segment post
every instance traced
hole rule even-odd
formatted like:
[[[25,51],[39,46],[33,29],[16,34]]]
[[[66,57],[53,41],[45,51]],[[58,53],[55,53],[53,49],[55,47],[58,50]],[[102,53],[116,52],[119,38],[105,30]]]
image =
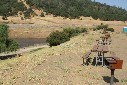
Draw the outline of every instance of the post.
[[[84,57],[83,59],[83,66],[84,64]]]
[[[114,79],[114,73],[115,69],[111,69],[111,76],[110,85],[113,85]]]
[[[104,65],[104,52],[101,53],[103,53],[102,56],[102,68]]]

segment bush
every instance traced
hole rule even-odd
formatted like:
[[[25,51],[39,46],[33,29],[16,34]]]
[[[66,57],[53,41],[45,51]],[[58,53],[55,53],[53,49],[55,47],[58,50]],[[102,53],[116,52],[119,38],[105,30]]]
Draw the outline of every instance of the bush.
[[[7,30],[9,26],[5,25],[6,24],[1,24],[0,27],[0,54],[1,52],[10,51],[16,51],[16,50],[18,47],[18,43],[16,41],[10,40],[8,38],[8,31]]]
[[[107,31],[115,32],[113,31],[116,31],[112,28],[108,28]]]
[[[7,51],[6,50],[6,45],[5,44],[0,42],[0,53],[3,52]]]
[[[70,28],[67,28],[62,31],[66,32],[68,34],[68,38],[69,36],[70,38],[75,36],[81,33],[86,32],[87,32],[87,29],[85,28],[80,28],[78,27],[74,29]]]
[[[44,13],[42,12],[40,16],[43,17],[45,17]]]
[[[24,12],[24,16],[26,19],[31,17],[31,14],[35,12],[31,9],[33,8],[30,8],[28,9]]]
[[[95,28],[98,30],[100,30],[104,28],[107,29],[108,27],[108,25],[106,25],[100,24],[102,25],[99,25]]]
[[[16,41],[12,40],[7,40],[7,45],[6,43],[7,47],[7,51],[12,51],[10,52],[15,51],[19,48],[19,45]]]
[[[47,39],[47,43],[48,42],[50,46],[55,46],[59,45],[64,42],[70,40],[67,33],[63,32],[56,31],[56,32],[51,33]]]
[[[7,30],[9,26],[5,25],[6,24],[1,24],[0,27],[0,42],[2,43],[6,43],[6,41],[8,38],[8,34]]]
[[[77,35],[77,33],[75,29],[67,28],[62,31],[66,33],[67,33],[69,38]]]
[[[65,42],[69,40],[70,40],[70,38],[84,32],[87,32],[86,28],[77,28],[73,29],[71,28],[67,28],[65,29],[61,32],[58,31],[51,33],[47,39],[47,43],[48,42],[50,46],[55,46],[60,45],[60,44]]]

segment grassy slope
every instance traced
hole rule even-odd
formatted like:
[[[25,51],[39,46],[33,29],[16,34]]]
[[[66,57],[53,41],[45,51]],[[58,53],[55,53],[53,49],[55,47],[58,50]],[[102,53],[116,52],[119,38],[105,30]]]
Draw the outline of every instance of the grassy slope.
[[[69,41],[58,46],[53,47],[51,48],[47,48],[34,51],[31,52],[23,55],[23,56],[15,58],[2,61],[0,61],[0,85],[26,85],[109,85],[109,83],[107,83],[110,79],[110,70],[105,67],[89,65],[88,67],[80,65],[82,64],[82,60],[81,56],[87,51],[91,49],[95,43],[95,40],[101,35],[97,33],[90,32],[90,34],[85,34],[83,37],[83,34],[80,35],[73,38]],[[120,82],[115,83],[115,85],[125,85],[127,84],[127,80],[126,78],[127,74],[127,70],[126,65],[127,67],[126,60],[127,62],[126,55],[126,50],[127,46],[125,46],[127,41],[126,37],[122,34],[112,34],[112,39],[113,41],[111,47],[110,45],[110,50],[112,50],[121,56],[120,58],[124,60],[123,70],[116,70],[115,73],[115,77]],[[118,46],[118,43],[122,43],[120,42],[125,42],[120,46]],[[115,49],[118,48],[119,47],[119,49]]]
[[[37,83],[44,83],[44,85],[47,84],[51,83],[53,84],[57,84],[60,82],[61,84],[74,83],[72,79],[68,80],[66,79],[73,76],[75,76],[77,80],[81,79],[83,84],[85,81],[82,80],[84,73],[85,69],[81,66],[82,62],[81,56],[87,51],[90,49],[88,48],[92,46],[91,45],[95,40],[91,34],[87,35],[85,33],[84,37],[82,33],[82,35],[72,38],[71,40],[65,43],[55,47],[42,49],[34,52],[33,50],[31,53],[25,54],[23,56],[15,58],[2,61],[0,61],[0,76],[3,76],[0,78],[0,82],[4,84],[5,85],[15,84],[18,85],[29,85],[34,84],[32,85],[37,85]],[[81,74],[79,73],[81,70]],[[66,78],[63,77],[66,76]],[[60,78],[59,79],[59,80],[56,79]],[[64,80],[66,81],[63,81]],[[70,82],[71,81],[73,82]],[[78,82],[77,83],[78,85]]]

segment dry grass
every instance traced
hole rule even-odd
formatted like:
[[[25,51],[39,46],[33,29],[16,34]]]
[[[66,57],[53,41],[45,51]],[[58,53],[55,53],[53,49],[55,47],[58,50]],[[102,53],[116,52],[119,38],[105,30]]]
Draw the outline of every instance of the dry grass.
[[[99,32],[91,32],[88,34],[82,34],[73,38],[69,41],[58,46],[32,51],[29,53],[23,54],[23,56],[5,60],[0,60],[0,85],[109,85],[108,81],[110,78],[110,70],[105,67],[97,66],[97,67],[90,64],[89,66],[82,66],[82,59],[81,57],[85,52],[90,50],[95,43],[95,40],[100,36]],[[118,30],[119,32],[111,34],[112,40],[113,41],[109,49],[115,52],[116,52],[119,57],[124,60],[123,69],[121,70],[116,70],[115,73],[115,78],[119,80],[119,82],[116,82],[115,85],[126,85],[127,83],[127,67],[126,69],[127,63],[126,53],[127,46],[126,44],[127,40],[127,36],[121,33],[119,29]],[[48,19],[48,17],[43,19],[43,18],[34,19],[32,20],[36,20],[35,24],[45,22],[42,24],[53,25],[73,26],[89,27],[91,26],[101,24],[99,23],[109,24],[109,26],[113,26],[115,29],[116,27],[120,28],[126,24],[127,23],[113,21],[109,22],[104,21],[86,20],[77,20],[61,19],[49,17]],[[20,29],[27,31],[26,34],[28,33],[29,35],[29,30],[32,33],[30,30],[24,29]],[[43,31],[39,32],[41,31],[38,28],[38,32],[43,33]],[[92,57],[96,56],[93,53]],[[17,32],[18,33],[16,30],[13,34]],[[22,36],[24,35],[19,35]]]
[[[50,83],[55,85],[58,84],[74,84],[74,82],[78,84],[80,83],[82,83],[77,81],[77,80],[81,79],[83,84],[84,80],[80,77],[86,78],[84,77],[83,77],[85,69],[81,64],[82,64],[81,56],[88,50],[92,43],[90,43],[94,40],[92,37],[93,35],[91,34],[89,35],[81,35],[73,38],[69,41],[65,43],[55,47],[42,49],[37,51],[26,54],[23,55],[23,56],[15,58],[2,61],[1,60],[0,69],[0,76],[2,76],[0,80],[4,85],[8,85],[12,84],[19,85],[23,84],[32,85],[30,84],[37,85],[38,82],[39,84],[40,85],[45,85],[50,84]],[[73,79],[68,80],[69,77],[73,78],[73,76],[76,76],[77,74],[76,81],[72,82]],[[78,60],[80,62],[77,62],[77,58]],[[77,78],[79,77],[79,79]],[[80,43],[81,42],[83,43]]]
[[[9,36],[12,38],[32,38],[30,37],[35,38],[45,38],[52,32],[58,30],[63,30],[60,28],[73,27],[81,27],[90,28],[97,27],[95,26],[102,24],[100,23],[106,24],[110,25],[108,26],[115,29],[115,31],[121,31],[121,29],[125,26],[127,26],[127,22],[119,21],[105,21],[95,20],[90,17],[81,17],[83,18],[82,20],[78,19],[63,19],[63,17],[55,17],[48,15],[45,17],[34,17],[30,19],[22,20],[18,17],[9,17],[8,20],[5,21],[1,20],[0,21],[2,24],[3,22],[7,23],[22,24],[22,25],[25,24],[31,24],[31,23],[35,25],[36,27],[37,25],[37,27],[30,29],[26,27],[26,29],[21,28],[20,30],[20,24],[18,30],[16,27],[16,29],[14,28],[9,30]],[[36,29],[38,28],[37,24],[38,25],[43,27],[40,29]],[[25,28],[25,25],[24,26]]]
[[[82,66],[82,60],[81,56],[87,51],[90,50],[95,43],[95,39],[96,39],[100,36],[99,32],[91,32],[88,34],[82,34],[73,38],[69,41],[58,46],[33,51],[29,53],[24,54],[23,56],[10,59],[1,61],[0,66],[0,84],[3,85],[51,85],[99,85],[109,85],[110,75],[110,70],[105,67],[97,66],[97,67],[90,64],[91,65],[86,66]],[[112,35],[111,33],[112,40],[112,44],[109,46],[111,51],[112,51],[116,52],[119,57],[124,60],[123,69],[121,70],[116,70],[115,73],[115,78],[120,82],[117,82],[113,85],[126,85],[127,83],[127,70],[126,66],[127,66],[126,52],[127,46],[125,46],[126,44],[127,38],[126,40],[126,35],[121,33],[113,33]],[[92,54],[92,59],[95,55],[96,54]],[[119,46],[117,45],[121,43],[121,42],[123,43]]]

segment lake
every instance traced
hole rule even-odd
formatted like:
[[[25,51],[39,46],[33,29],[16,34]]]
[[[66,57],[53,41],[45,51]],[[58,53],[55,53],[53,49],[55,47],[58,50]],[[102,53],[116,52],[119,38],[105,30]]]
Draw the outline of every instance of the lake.
[[[18,42],[19,44],[20,49],[21,48],[30,46],[39,45],[46,45],[47,44],[46,39],[33,39],[35,38],[29,39],[24,39],[20,38],[22,39],[12,39]]]

